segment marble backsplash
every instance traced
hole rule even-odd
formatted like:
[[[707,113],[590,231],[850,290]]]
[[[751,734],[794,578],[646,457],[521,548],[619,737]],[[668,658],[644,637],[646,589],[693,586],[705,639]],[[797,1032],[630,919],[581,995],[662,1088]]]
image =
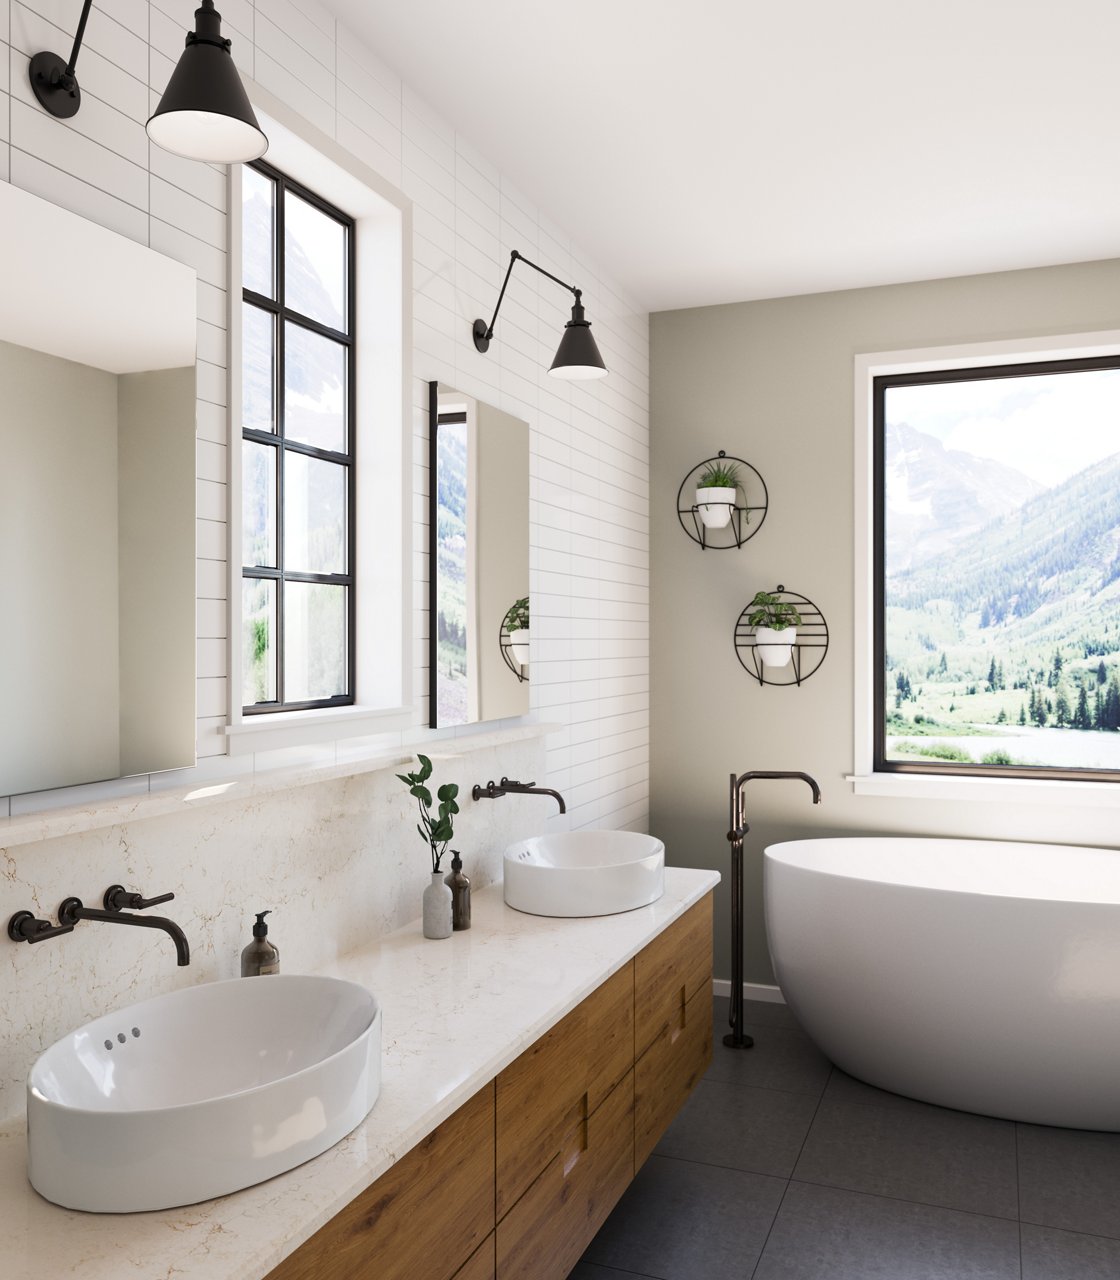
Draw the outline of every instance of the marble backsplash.
[[[134,1001],[188,985],[238,976],[240,950],[250,941],[254,912],[271,908],[270,937],[280,949],[282,973],[315,970],[355,947],[419,918],[421,894],[431,875],[427,855],[416,831],[415,803],[394,776],[400,769],[384,768],[175,813],[0,849],[0,924],[21,908],[54,920],[58,903],[71,894],[94,906],[113,882],[149,896],[174,891],[176,900],[149,910],[181,925],[191,946],[191,965],[177,968],[172,940],[159,931],[83,921],[71,934],[31,946],[0,937],[0,1127],[23,1118],[27,1070],[42,1050],[81,1023]],[[501,852],[509,842],[546,830],[556,806],[549,797],[504,797],[497,801],[471,802],[470,785],[502,776],[536,778],[545,774],[542,737],[462,752],[449,760],[436,760],[435,782],[457,781],[462,805],[454,843],[463,853],[465,870],[479,889],[501,877]]]

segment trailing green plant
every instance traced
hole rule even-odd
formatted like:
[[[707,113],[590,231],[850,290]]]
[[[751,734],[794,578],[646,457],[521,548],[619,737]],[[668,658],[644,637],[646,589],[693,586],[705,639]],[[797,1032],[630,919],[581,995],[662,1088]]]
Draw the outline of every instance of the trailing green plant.
[[[408,787],[411,795],[417,799],[421,822],[416,826],[421,839],[429,846],[433,873],[439,873],[441,860],[453,835],[453,816],[460,811],[456,801],[459,788],[457,784],[447,783],[439,787],[436,794],[438,804],[436,818],[432,817],[433,796],[426,784],[433,771],[432,761],[426,755],[418,754],[419,770],[407,775],[396,775],[398,779]]]
[[[502,628],[507,635],[516,631],[529,629],[530,623],[529,596],[515,600],[503,619]]]
[[[766,627],[776,631],[782,631],[791,627],[795,627],[801,623],[801,618],[795,606],[773,594],[759,591],[747,607],[753,609],[748,618],[749,625],[756,627]]]
[[[737,464],[719,461],[709,464],[697,482],[697,488],[737,488],[739,483],[739,469]]]

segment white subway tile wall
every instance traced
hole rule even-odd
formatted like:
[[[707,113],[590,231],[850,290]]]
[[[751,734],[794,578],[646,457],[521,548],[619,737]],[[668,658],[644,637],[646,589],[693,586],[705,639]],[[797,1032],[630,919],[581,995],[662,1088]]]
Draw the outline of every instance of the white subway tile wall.
[[[648,818],[649,646],[648,318],[516,186],[315,0],[222,0],[220,6],[238,67],[410,196],[414,203],[412,461],[414,727],[368,744],[415,746],[442,736],[427,732],[427,382],[435,378],[528,420],[531,431],[531,589],[534,603],[531,702],[534,716],[562,726],[548,741],[548,783],[566,793],[570,813],[554,825],[645,828]],[[148,143],[143,127],[179,54],[194,8],[187,0],[100,0],[90,16],[79,66],[83,107],[71,122],[57,122],[38,108],[27,81],[27,57],[43,48],[67,53],[81,7],[76,0],[0,0],[0,177],[193,267],[198,274],[197,615],[199,760],[224,755],[228,698],[227,508],[227,184],[224,169],[179,160]],[[566,312],[565,295],[529,270],[518,273],[503,306],[498,335],[485,357],[471,343],[470,323],[493,308],[511,248],[581,286],[611,377],[589,385],[555,383],[546,374]],[[0,798],[0,814],[25,812],[39,800]],[[230,764],[241,769],[270,767],[278,761],[271,754]],[[85,786],[74,798],[88,804],[99,791]],[[326,749],[341,760],[350,748],[345,741]],[[121,784],[105,784],[105,798],[118,794]],[[65,804],[65,792],[40,801]]]

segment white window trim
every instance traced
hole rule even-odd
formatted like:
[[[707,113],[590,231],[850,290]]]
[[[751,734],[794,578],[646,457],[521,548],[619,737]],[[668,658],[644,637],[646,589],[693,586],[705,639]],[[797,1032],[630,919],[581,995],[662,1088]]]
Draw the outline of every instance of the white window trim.
[[[355,705],[245,716],[241,704],[241,464],[239,408],[241,401],[241,166],[230,167],[229,206],[229,428],[228,617],[229,723],[226,730],[229,754],[235,755],[409,728],[414,722],[411,639],[413,609],[411,491],[412,205],[403,193],[260,86],[241,77],[270,143],[268,161],[354,218],[358,257],[355,360],[399,364],[400,379],[381,382],[359,376],[356,421],[378,422],[377,433],[356,431],[356,604]],[[370,549],[385,546],[400,548],[388,556],[373,555]]]
[[[1081,358],[1120,354],[1120,329],[1096,332],[861,354],[854,359],[854,706],[854,772],[846,777],[856,794],[897,798],[998,801],[1005,804],[1034,803],[1083,807],[1120,807],[1120,785],[1109,782],[918,775],[873,770],[874,688],[874,659],[873,630],[874,575],[873,378],[921,369],[930,371],[1032,361]]]

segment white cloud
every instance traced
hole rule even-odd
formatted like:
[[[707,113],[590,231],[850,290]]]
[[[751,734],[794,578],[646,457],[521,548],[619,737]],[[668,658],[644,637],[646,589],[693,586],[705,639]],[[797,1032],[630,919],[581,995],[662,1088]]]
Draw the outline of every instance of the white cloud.
[[[888,389],[887,412],[890,423],[905,423],[942,441],[945,447],[1001,462],[1022,472],[1044,485],[1052,486],[1105,457],[1120,452],[1120,369],[1085,372],[932,384]]]

